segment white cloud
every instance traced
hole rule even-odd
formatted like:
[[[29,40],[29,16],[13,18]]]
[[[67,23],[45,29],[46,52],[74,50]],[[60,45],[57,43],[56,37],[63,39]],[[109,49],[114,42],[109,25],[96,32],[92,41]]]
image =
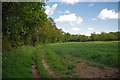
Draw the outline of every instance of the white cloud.
[[[89,31],[93,31],[94,29],[90,27],[88,29]]]
[[[101,34],[101,32],[95,32],[95,34]]]
[[[86,34],[88,36],[92,35],[90,34],[93,33],[94,29],[90,27],[89,27]]]
[[[68,4],[74,4],[80,1],[81,0],[62,0],[60,1]]]
[[[81,30],[80,29],[76,27],[73,27],[72,30],[77,31]]]
[[[98,16],[99,19],[104,19],[102,20],[111,19],[118,19],[118,13],[113,10],[109,10],[106,8],[102,10],[101,10]],[[120,13],[120,12],[119,11],[119,13]]]
[[[76,15],[74,14],[70,14],[68,15],[63,15],[61,16],[60,14],[59,18],[58,18],[54,20],[60,22],[64,22],[67,21],[65,22],[75,21],[76,19]]]
[[[91,7],[95,5],[94,4],[90,4],[87,6]]]
[[[69,22],[71,24],[69,25],[75,26],[73,25],[79,24],[80,25],[83,21],[83,19],[79,16],[75,16],[77,15],[73,13],[73,14],[62,15],[58,16],[60,17],[54,20],[57,22]]]
[[[57,8],[58,4],[54,4],[54,5],[51,6],[53,7],[48,6],[44,7],[46,8],[45,13],[48,15],[52,15],[53,14],[55,9]]]

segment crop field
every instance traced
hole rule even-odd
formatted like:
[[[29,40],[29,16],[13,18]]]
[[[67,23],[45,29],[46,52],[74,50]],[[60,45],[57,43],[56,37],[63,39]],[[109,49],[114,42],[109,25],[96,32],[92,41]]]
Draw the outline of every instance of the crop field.
[[[31,66],[33,59],[35,59],[36,67],[41,78],[61,77],[66,78],[88,78],[108,77],[113,77],[113,78],[118,76],[118,66],[119,68],[118,59],[118,44],[120,44],[120,42],[115,41],[105,42],[98,41],[96,42],[76,42],[58,43],[41,45],[34,47],[27,47],[25,46],[18,48],[14,50],[3,53],[3,74],[2,72],[3,78],[13,78],[11,77],[20,78],[32,78],[33,76],[31,68]]]
[[[118,42],[75,42],[71,43],[72,42],[68,43],[60,43],[47,45],[45,49],[46,49],[46,58],[48,62],[54,70],[56,70],[57,73],[61,73],[60,75],[64,76],[65,77],[79,77],[75,75],[76,71],[75,73],[75,68],[80,62],[84,62],[85,61],[87,65],[101,68],[102,69],[106,66],[115,67],[113,68],[118,68],[119,64],[118,66]]]
[[[99,63],[109,65],[114,67],[118,67],[118,43],[116,42],[85,42],[87,43],[81,42],[72,42],[74,43],[70,43],[54,44],[48,45],[47,48],[52,50],[52,51],[58,55],[59,55],[65,58],[74,57],[80,59],[78,58],[82,58],[87,60],[91,60]]]

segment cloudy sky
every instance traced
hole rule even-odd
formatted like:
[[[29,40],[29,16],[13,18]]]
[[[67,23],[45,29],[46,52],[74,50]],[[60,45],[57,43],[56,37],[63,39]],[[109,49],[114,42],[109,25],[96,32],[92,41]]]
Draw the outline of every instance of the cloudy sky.
[[[55,0],[53,1],[55,2],[47,2],[47,6],[45,6],[45,12],[49,17],[53,18],[58,28],[61,28],[63,31],[68,32],[72,34],[84,34],[89,36],[92,32],[100,33],[101,32],[111,32],[118,31],[118,19],[119,21],[118,15],[120,12],[118,9],[118,2],[95,2],[95,0],[93,0],[89,2],[81,2],[78,0],[61,0],[56,2]]]

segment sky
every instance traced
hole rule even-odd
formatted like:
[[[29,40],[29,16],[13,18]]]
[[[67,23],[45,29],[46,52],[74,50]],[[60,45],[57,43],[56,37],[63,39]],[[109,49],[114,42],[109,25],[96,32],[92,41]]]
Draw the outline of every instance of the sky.
[[[118,21],[120,18],[118,18],[118,14],[120,14],[120,11],[118,9],[118,2],[97,2],[94,0],[87,2],[81,2],[78,0],[64,0],[56,1],[54,0],[54,2],[47,2],[47,5],[45,7],[45,12],[48,16],[49,17],[53,18],[55,23],[58,28],[63,30],[65,32],[69,32],[71,34],[83,34],[89,36],[94,32],[96,33],[105,32],[113,32],[118,31]]]

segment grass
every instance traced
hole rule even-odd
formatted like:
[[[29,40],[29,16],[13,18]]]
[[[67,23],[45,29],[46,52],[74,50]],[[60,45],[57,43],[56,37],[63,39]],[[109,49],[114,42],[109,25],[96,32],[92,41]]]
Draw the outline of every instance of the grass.
[[[103,68],[104,64],[105,66],[109,66],[117,68],[119,67],[118,62],[118,44],[120,44],[120,42],[114,41],[106,42],[102,42],[99,41],[95,42],[76,42],[58,43],[50,44],[32,47],[30,46],[22,46],[16,49],[11,50],[13,51],[4,52],[2,56],[2,63],[3,61],[2,68],[3,66],[2,73],[2,77],[5,78],[32,78],[31,65],[34,57],[36,62],[37,68],[39,73],[42,78],[52,78],[48,73],[46,69],[44,69],[44,67],[42,63],[42,51],[44,48],[45,52],[45,58],[47,62],[50,67],[55,73],[61,77],[66,78],[71,78],[75,77],[76,78],[80,76],[75,75],[76,73],[74,70],[76,64],[80,62],[82,61],[80,60],[85,60],[85,61],[88,65],[97,67],[102,68]]]
[[[3,61],[2,68],[2,77],[5,78],[32,78],[31,66],[34,50],[35,50],[34,47],[29,47],[23,46],[21,47],[20,47],[11,51],[8,52],[4,52],[2,56],[2,63]]]
[[[48,62],[49,66],[51,66],[52,69],[56,72],[57,72],[58,75],[63,77],[67,77],[71,75],[67,74],[71,71],[67,69],[67,67],[68,63],[64,61],[65,60],[58,55],[59,54],[54,53],[51,49],[47,48],[45,49],[46,53],[45,55],[46,55],[47,64]],[[59,72],[60,72],[60,73],[59,74]]]
[[[36,66],[40,75],[40,77],[45,78],[50,78],[50,77],[47,72],[44,68],[42,64],[42,55],[41,57],[42,53],[41,52],[42,48],[41,46],[31,47],[23,46],[16,49],[11,50],[13,51],[4,52],[2,56],[2,63],[3,61],[2,68],[3,66],[2,71],[2,76],[4,79],[7,78],[24,78],[22,79],[27,78],[31,79],[33,78],[32,73],[32,69],[31,65],[33,61],[34,58],[36,62]]]
[[[119,66],[118,63],[118,43],[120,43],[120,42],[75,42],[71,43],[64,43],[60,44],[48,45],[48,49],[49,48],[55,53],[65,58],[67,58],[69,56],[79,58],[81,58],[92,61],[99,63],[108,65],[113,67],[117,67]]]
[[[79,77],[74,75],[75,74],[74,69],[75,66],[74,65],[78,62],[80,61],[78,60],[85,60],[86,63],[91,66],[98,67],[102,69],[103,69],[103,66],[109,66],[117,68],[119,67],[118,62],[118,43],[120,43],[120,42],[113,42],[115,41],[107,42],[102,42],[98,41],[100,42],[74,42],[62,43],[50,44],[45,47],[46,51],[46,58],[49,64],[52,68],[53,69],[63,77]],[[70,66],[74,67],[72,69],[68,69],[68,67],[72,67]]]
[[[40,77],[45,78],[50,78],[52,77],[48,74],[47,70],[45,70],[43,65],[42,62],[42,48],[43,50],[42,46],[37,46],[35,52],[35,57],[38,71],[40,75]]]

